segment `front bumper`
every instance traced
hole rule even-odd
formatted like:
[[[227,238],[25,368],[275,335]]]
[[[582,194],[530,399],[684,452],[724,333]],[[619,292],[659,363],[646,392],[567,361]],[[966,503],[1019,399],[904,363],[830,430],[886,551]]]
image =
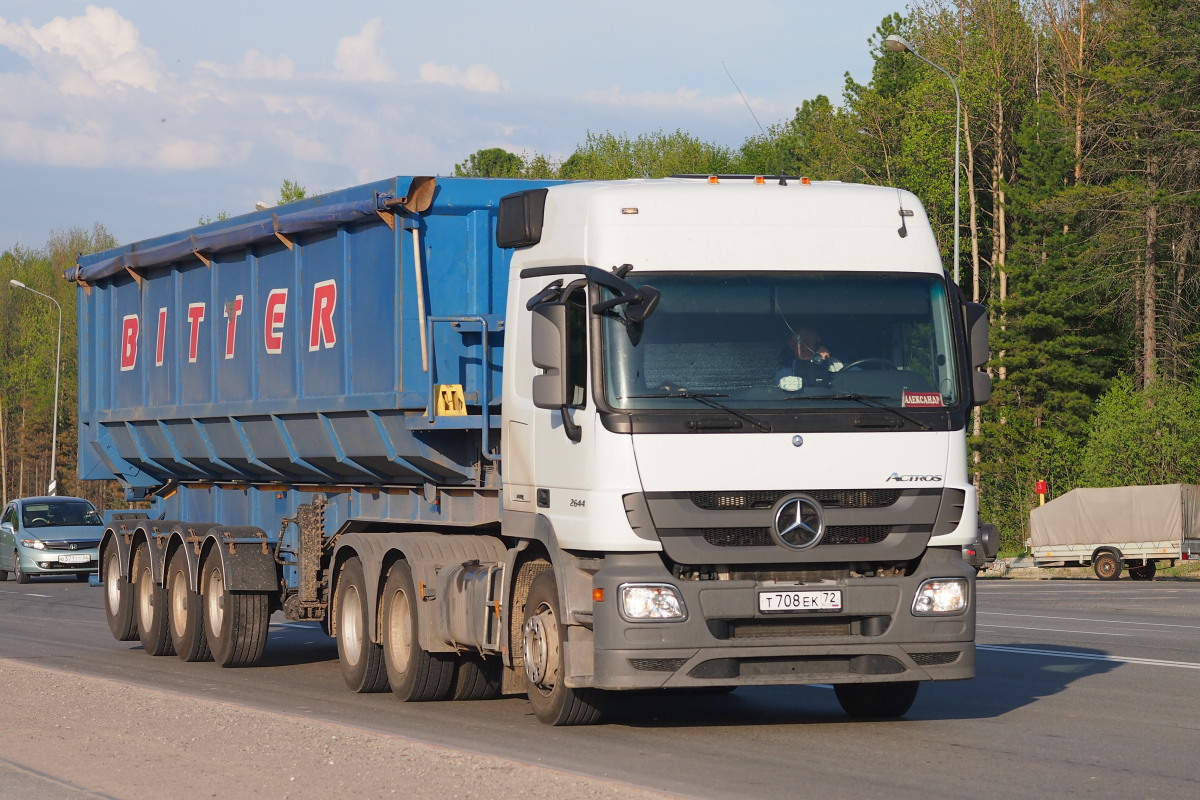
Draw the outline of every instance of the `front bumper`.
[[[70,574],[89,573],[96,572],[98,568],[98,550],[93,550],[62,553],[52,550],[42,550],[18,545],[17,554],[22,572],[29,575]],[[87,561],[65,562],[60,560],[62,555],[79,556],[87,556]]]
[[[757,594],[767,586],[751,580],[684,581],[671,578],[657,555],[608,555],[593,584],[614,601],[594,604],[592,636],[593,662],[590,679],[574,668],[575,683],[607,689],[621,689],[780,684],[842,683],[968,679],[975,675],[975,609],[974,570],[963,561],[956,548],[930,548],[912,576],[847,578],[795,587],[772,585],[768,588],[840,589],[844,608],[838,613],[765,614],[757,610]],[[667,582],[679,588],[688,613],[685,620],[628,622],[620,617],[615,600],[621,583]],[[911,613],[914,595],[923,580],[934,578],[965,578],[968,582],[968,607],[957,615],[917,617]],[[587,639],[582,630],[575,639]]]

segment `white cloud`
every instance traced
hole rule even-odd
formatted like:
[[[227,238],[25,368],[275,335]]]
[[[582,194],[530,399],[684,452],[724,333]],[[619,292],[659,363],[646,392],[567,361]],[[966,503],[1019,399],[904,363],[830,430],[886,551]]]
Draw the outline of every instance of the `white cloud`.
[[[341,80],[360,82],[393,82],[396,78],[395,72],[385,59],[380,44],[384,28],[381,17],[366,22],[358,34],[342,38],[337,44],[334,57],[335,77]]]
[[[100,96],[108,89],[138,89],[155,92],[162,78],[157,53],[141,44],[138,30],[114,9],[88,5],[83,16],[68,18],[58,16],[39,28],[29,23],[9,22],[0,17],[0,46],[8,47],[26,60],[40,73],[49,77],[63,94],[71,96]]]
[[[591,90],[580,96],[584,103],[641,109],[670,109],[709,112],[713,112],[735,106],[743,107],[744,103],[739,95],[705,95],[699,90],[684,87],[671,92],[648,91],[637,93],[626,93],[619,87],[615,86],[605,90]],[[764,106],[761,100],[749,99],[750,105],[757,108]]]
[[[283,55],[273,59],[254,49],[248,49],[238,68],[238,73],[241,77],[250,78],[260,78],[282,80],[292,80],[295,72],[295,63],[290,57]]]
[[[442,84],[482,93],[500,93],[509,89],[509,84],[484,64],[474,64],[463,70],[451,65],[441,65],[431,61],[419,65],[419,77],[422,83]]]

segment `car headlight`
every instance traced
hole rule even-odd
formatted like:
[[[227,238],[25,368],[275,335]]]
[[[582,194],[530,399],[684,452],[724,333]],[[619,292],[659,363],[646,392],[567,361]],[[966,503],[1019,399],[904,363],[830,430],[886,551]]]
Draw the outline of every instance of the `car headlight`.
[[[928,579],[921,584],[916,593],[912,607],[912,613],[918,616],[958,614],[966,609],[968,600],[968,581],[962,578]]]
[[[687,617],[683,601],[676,588],[668,584],[624,584],[619,587],[619,607],[622,617],[631,621],[654,620],[681,620]]]
[[[27,548],[43,550],[47,548],[43,541],[36,539],[31,539],[27,538],[20,541],[21,545]]]

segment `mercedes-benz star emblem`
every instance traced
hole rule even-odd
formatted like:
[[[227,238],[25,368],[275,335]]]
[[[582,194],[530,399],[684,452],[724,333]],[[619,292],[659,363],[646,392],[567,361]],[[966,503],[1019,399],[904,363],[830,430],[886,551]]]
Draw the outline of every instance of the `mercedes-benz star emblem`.
[[[774,532],[782,544],[793,549],[807,549],[819,543],[825,532],[824,514],[818,501],[807,495],[800,494],[784,497],[776,507],[774,514]]]

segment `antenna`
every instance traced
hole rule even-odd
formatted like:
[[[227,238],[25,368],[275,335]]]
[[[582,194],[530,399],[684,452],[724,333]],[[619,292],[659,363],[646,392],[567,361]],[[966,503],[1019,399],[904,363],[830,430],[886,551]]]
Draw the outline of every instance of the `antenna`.
[[[763,136],[765,140],[770,141],[770,138],[758,119],[743,93],[730,72],[724,61],[721,61],[722,66],[734,87],[743,101]],[[777,175],[780,185],[785,186],[788,184],[783,176],[782,165],[779,159],[779,152],[776,148],[777,166]]]

